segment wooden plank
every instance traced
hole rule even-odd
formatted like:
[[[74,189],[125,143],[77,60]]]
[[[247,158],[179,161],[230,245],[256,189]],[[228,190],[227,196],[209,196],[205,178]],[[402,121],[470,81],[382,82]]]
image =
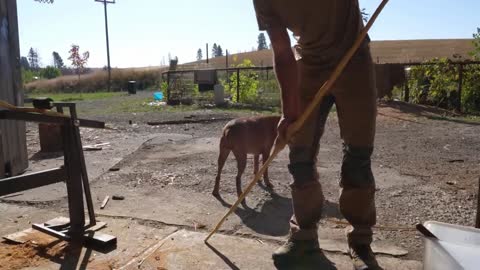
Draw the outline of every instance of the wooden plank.
[[[100,209],[104,209],[108,202],[110,198],[111,197],[107,195],[104,199],[100,207]]]
[[[36,188],[56,183],[61,182],[66,180],[66,173],[64,167],[24,175],[11,177],[1,180],[0,181],[0,196],[2,196],[19,192]]]
[[[21,84],[20,57],[16,0],[6,0],[0,2],[0,58],[8,61],[0,61],[0,99],[18,106],[23,106],[23,93]],[[8,166],[11,175],[17,175],[23,172],[28,166],[28,161],[26,145],[26,132],[25,123],[20,121],[6,121],[2,120],[0,123],[0,130],[2,133],[3,155],[4,161]]]

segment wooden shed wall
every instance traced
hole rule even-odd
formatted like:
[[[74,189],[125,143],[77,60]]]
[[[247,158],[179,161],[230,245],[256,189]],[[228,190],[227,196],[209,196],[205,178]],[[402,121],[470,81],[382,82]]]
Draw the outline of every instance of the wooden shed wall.
[[[17,106],[23,106],[23,92],[21,82],[20,58],[17,11],[16,0],[0,0],[0,99]],[[12,175],[17,175],[23,172],[28,166],[28,160],[26,146],[26,131],[25,122],[0,120],[0,128],[2,148],[0,146],[5,164],[0,164],[0,166],[6,166],[7,170],[6,172]]]

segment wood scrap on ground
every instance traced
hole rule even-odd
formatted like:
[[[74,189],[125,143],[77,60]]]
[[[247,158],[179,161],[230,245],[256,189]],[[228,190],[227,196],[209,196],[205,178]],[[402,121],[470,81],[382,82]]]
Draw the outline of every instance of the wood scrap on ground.
[[[108,202],[110,198],[110,196],[106,196],[103,201],[100,207],[100,209],[104,209]]]

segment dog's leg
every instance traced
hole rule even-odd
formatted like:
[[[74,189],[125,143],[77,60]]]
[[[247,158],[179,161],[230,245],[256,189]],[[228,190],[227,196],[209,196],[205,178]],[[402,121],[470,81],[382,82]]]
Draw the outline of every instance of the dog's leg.
[[[235,152],[234,150],[234,154],[237,161],[237,168],[238,170],[236,180],[237,195],[239,196],[242,194],[241,177],[246,167],[247,154],[242,152]]]
[[[259,154],[255,154],[254,157],[254,175],[256,175],[259,169]],[[260,182],[257,183],[260,184]]]
[[[273,184],[270,182],[268,174],[268,167],[266,171],[265,169],[264,177],[264,181],[265,185],[269,188],[273,188]],[[264,164],[268,159],[270,155],[270,153],[271,152],[267,151],[263,153],[262,154],[262,163]]]
[[[215,185],[213,190],[212,195],[217,196],[219,196],[219,187],[221,175],[221,172],[227,159],[230,152],[230,150],[225,148],[220,147],[220,151],[218,159],[218,166],[217,175],[215,181]]]

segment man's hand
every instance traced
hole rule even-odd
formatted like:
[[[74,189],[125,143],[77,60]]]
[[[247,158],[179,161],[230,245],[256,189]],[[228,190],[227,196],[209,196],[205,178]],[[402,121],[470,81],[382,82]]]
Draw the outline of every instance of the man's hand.
[[[278,140],[286,144],[288,143],[287,137],[287,133],[289,128],[295,121],[294,119],[286,118],[283,115],[278,124]]]

